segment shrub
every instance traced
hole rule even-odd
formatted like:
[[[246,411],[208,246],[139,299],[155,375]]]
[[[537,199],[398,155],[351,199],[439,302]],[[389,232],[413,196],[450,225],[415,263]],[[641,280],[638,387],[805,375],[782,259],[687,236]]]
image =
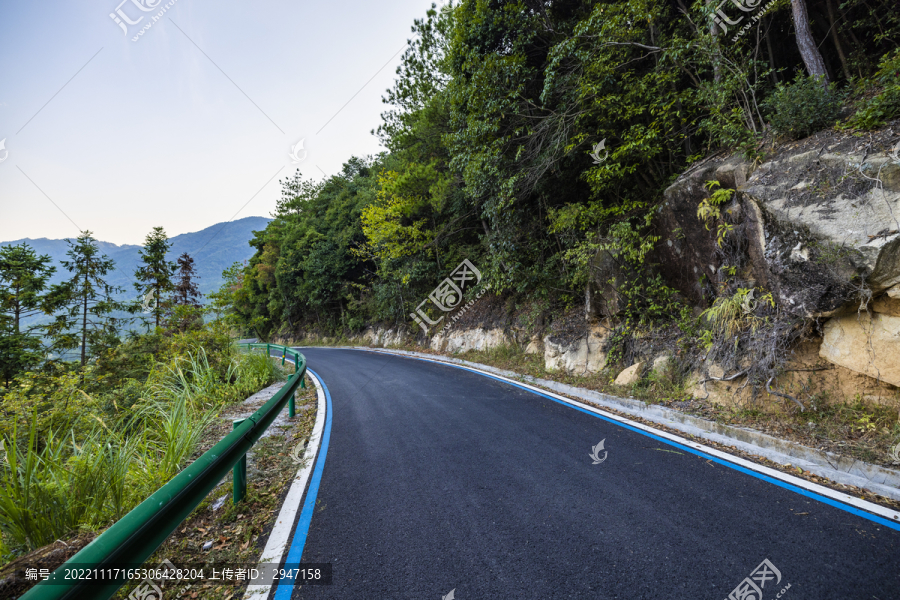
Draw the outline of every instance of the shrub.
[[[38,440],[42,439],[47,432],[53,430],[67,431],[73,429],[78,437],[86,434],[95,427],[96,423],[91,415],[100,413],[102,404],[81,389],[81,375],[77,372],[69,372],[54,376],[44,376],[39,373],[26,372],[15,379],[13,384],[3,396],[0,406],[0,435],[9,435],[18,426],[19,431],[26,432],[34,414],[38,417]],[[92,370],[89,366],[84,372],[89,376]]]
[[[770,124],[775,132],[793,139],[803,138],[828,127],[836,120],[841,106],[841,95],[837,90],[834,83],[825,86],[819,77],[806,77],[799,73],[794,81],[788,84],[779,83],[772,94],[763,105],[768,110]]]
[[[77,444],[71,430],[69,436],[60,436],[51,431],[42,439],[38,440],[37,415],[33,414],[27,441],[17,443],[15,433],[0,440],[0,450],[4,459],[0,474],[0,530],[16,546],[32,550],[72,533],[80,527],[95,528],[106,525],[122,516],[152,491],[146,483],[129,476],[129,467],[134,461],[134,452],[138,440],[115,438],[98,428]]]
[[[880,93],[863,102],[861,106],[848,122],[849,126],[862,129],[874,129],[881,126],[888,120],[900,116],[900,49],[891,54],[887,54],[883,57],[879,65],[879,70],[876,75],[876,82],[882,88]]]
[[[52,373],[25,373],[17,377],[1,399],[0,418],[0,562],[11,558],[10,552],[35,549],[82,528],[99,529],[117,520],[188,465],[221,405],[242,399],[286,375],[275,361],[259,353],[240,353],[221,328],[210,327],[165,337],[155,335],[135,337],[104,356],[100,366],[73,367]],[[155,350],[141,357],[142,349]]]

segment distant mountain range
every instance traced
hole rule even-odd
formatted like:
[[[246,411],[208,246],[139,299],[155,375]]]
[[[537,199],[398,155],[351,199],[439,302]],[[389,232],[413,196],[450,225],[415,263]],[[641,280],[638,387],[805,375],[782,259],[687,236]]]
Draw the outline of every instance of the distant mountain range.
[[[256,250],[249,245],[253,232],[263,230],[271,219],[263,217],[247,217],[242,219],[214,225],[197,232],[183,234],[170,238],[171,247],[168,257],[172,262],[185,251],[194,259],[196,269],[199,275],[198,287],[205,296],[222,285],[222,272],[234,263],[248,260]],[[116,269],[108,278],[109,283],[126,289],[118,299],[137,299],[137,293],[134,288],[134,273],[140,261],[138,252],[141,245],[118,245],[98,240],[98,246],[103,254],[114,260]],[[50,282],[59,283],[69,278],[69,273],[60,265],[60,260],[67,260],[68,245],[64,239],[26,239],[0,242],[0,246],[18,244],[24,242],[33,247],[38,255],[49,254],[57,270]]]

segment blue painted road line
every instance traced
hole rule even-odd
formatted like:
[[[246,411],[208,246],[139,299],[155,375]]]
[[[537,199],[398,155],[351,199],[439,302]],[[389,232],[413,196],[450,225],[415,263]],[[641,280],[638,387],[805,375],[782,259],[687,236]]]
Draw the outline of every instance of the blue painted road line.
[[[680,449],[743,473],[847,512],[892,529],[900,531],[900,524],[824,496],[819,494],[776,479],[706,453],[628,425],[617,420],[609,418],[522,385],[503,379],[467,367],[444,362],[415,357],[406,357],[425,362],[441,364],[487,377],[499,382],[510,385],[619,426],[666,444]]]
[[[300,563],[315,507],[318,492],[326,458],[330,437],[332,418],[332,400],[327,386],[322,378],[313,371],[307,368],[309,372],[317,378],[322,385],[326,399],[326,417],[321,444],[315,468],[308,489],[305,500],[285,562],[289,564]],[[290,600],[295,584],[294,577],[279,580],[274,596],[274,600]]]

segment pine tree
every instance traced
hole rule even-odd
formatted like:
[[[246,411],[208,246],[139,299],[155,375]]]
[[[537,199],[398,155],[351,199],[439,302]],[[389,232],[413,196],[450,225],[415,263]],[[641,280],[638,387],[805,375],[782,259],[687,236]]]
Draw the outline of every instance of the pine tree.
[[[65,292],[67,310],[58,317],[52,328],[54,346],[60,349],[80,348],[80,363],[83,368],[87,362],[89,355],[94,356],[102,349],[115,345],[118,341],[118,328],[120,319],[111,316],[113,312],[124,308],[121,303],[113,299],[113,295],[125,290],[111,285],[104,279],[114,268],[114,261],[101,254],[91,231],[83,231],[75,241],[66,240],[70,248],[67,255],[71,260],[60,262],[72,277],[59,288]]]
[[[199,300],[201,294],[194,280],[199,278],[194,267],[194,261],[187,253],[183,253],[177,260],[178,269],[175,278],[174,293],[172,299],[172,306],[169,312],[168,328],[182,332],[192,329],[201,327],[203,322],[203,312]]]
[[[51,259],[49,255],[38,256],[27,243],[0,247],[0,378],[7,387],[15,375],[39,363],[43,355],[43,347],[39,333],[46,329],[46,324],[34,324],[32,318],[43,314],[49,314],[58,306],[59,296],[51,291],[46,291],[48,281],[57,269],[50,265]]]
[[[167,253],[171,245],[162,227],[156,227],[146,236],[144,245],[139,254],[143,264],[135,270],[135,276],[138,281],[134,286],[143,299],[144,311],[152,314],[155,327],[159,327],[161,319],[165,313],[169,302],[167,298],[169,293],[174,289],[172,278],[175,268],[175,263],[166,260]],[[140,306],[135,306],[132,310],[140,310]]]
[[[194,261],[192,257],[185,252],[177,259],[177,269],[173,300],[174,305],[186,305],[200,307],[199,299],[202,295],[199,291],[197,284],[193,281],[199,278],[194,267]]]

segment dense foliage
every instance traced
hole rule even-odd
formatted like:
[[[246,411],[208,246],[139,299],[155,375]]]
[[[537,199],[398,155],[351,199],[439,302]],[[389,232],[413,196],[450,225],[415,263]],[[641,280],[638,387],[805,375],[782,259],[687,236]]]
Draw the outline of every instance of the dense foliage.
[[[374,158],[352,158],[340,174],[318,183],[297,176],[283,182],[283,196],[271,224],[252,241],[258,252],[242,271],[240,289],[231,295],[233,317],[260,338],[316,329],[325,332],[348,331],[376,321],[401,322],[462,259],[467,258],[490,280],[493,293],[562,306],[582,301],[586,285],[612,283],[618,289],[622,313],[645,322],[677,314],[677,297],[653,272],[653,219],[666,186],[693,161],[717,149],[734,149],[758,159],[763,139],[772,132],[801,137],[834,124],[841,96],[834,88],[873,90],[860,105],[866,124],[893,111],[896,62],[881,58],[898,46],[900,23],[888,0],[798,0],[808,21],[796,29],[790,1],[761,4],[735,27],[720,19],[719,7],[731,21],[741,17],[730,4],[612,0],[603,1],[469,0],[432,10],[414,24],[412,39],[385,100],[391,107],[376,132],[388,151]],[[598,282],[597,258],[602,254],[616,263],[620,278]],[[809,76],[824,65],[820,79],[795,74],[805,69]]]
[[[218,305],[208,312],[200,303],[195,264],[191,256],[182,253],[176,265],[164,260],[169,241],[161,228],[153,228],[141,254],[144,261],[138,270],[139,290],[153,293],[129,308],[113,299],[116,289],[106,279],[116,266],[98,249],[98,243],[87,230],[69,244],[68,260],[62,263],[70,277],[59,284],[47,285],[54,270],[49,255],[39,255],[27,244],[0,247],[0,358],[2,365],[0,397],[0,564],[17,554],[65,538],[83,528],[103,528],[122,516],[187,465],[207,427],[224,404],[241,400],[283,376],[281,370],[265,356],[241,354],[233,344],[231,323]],[[141,334],[123,328],[137,311],[161,324]],[[227,299],[233,291],[237,266],[225,272],[226,285],[214,296]],[[48,315],[50,321],[25,326],[22,321],[37,315]],[[206,324],[204,314],[219,312]]]
[[[100,251],[100,244],[89,231],[83,231],[76,240],[67,239],[67,260],[60,261],[67,275],[61,282],[50,284],[56,270],[50,255],[38,255],[28,243],[0,246],[0,386],[9,387],[18,373],[40,370],[50,372],[76,357],[82,368],[95,361],[107,350],[118,345],[125,336],[136,334],[133,327],[137,321],[144,326],[146,333],[168,335],[202,327],[205,311],[199,301],[201,297],[197,284],[198,277],[193,257],[184,252],[175,263],[166,260],[166,253],[171,245],[163,229],[156,226],[148,235],[139,253],[142,260],[135,271],[135,287],[142,296],[131,304],[117,299],[123,290],[109,282],[117,268],[114,261]],[[224,273],[225,278],[234,270],[233,266]]]
[[[89,366],[57,364],[51,371],[19,373],[2,397],[0,412],[0,450],[4,459],[0,467],[0,563],[11,557],[11,552],[30,550],[69,536],[81,528],[104,528],[125,514],[187,465],[207,427],[224,404],[241,400],[282,377],[277,365],[262,355],[238,353],[226,328],[219,321],[205,327],[176,335],[146,334],[107,349]]]

